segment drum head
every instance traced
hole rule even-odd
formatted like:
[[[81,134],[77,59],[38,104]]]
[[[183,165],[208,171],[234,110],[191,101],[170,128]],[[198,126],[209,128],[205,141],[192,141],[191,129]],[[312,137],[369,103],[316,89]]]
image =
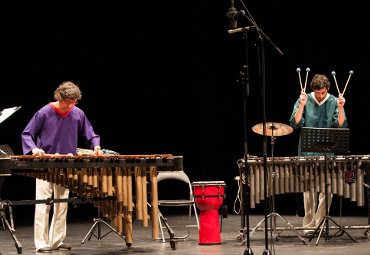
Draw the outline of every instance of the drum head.
[[[195,182],[192,182],[192,186],[226,186],[225,182],[223,181],[199,181]]]

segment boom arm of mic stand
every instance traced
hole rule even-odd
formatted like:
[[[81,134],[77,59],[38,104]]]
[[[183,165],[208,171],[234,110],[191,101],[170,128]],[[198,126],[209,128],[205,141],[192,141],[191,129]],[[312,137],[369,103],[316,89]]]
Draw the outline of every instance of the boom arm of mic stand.
[[[284,54],[271,40],[263,31],[263,30],[258,29],[257,31],[260,31],[261,33],[270,43],[278,52],[280,55],[284,55]]]
[[[264,38],[268,40],[273,47],[277,50],[280,55],[284,55],[284,54],[271,40],[263,31],[263,30],[259,28],[255,21],[247,15],[246,14],[244,10],[241,10],[239,13],[245,17],[253,26],[250,26],[256,28],[258,33],[260,33]]]

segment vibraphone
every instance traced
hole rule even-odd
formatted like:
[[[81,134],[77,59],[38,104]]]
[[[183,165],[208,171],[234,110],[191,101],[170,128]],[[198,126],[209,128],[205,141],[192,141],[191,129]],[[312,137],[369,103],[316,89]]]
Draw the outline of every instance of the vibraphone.
[[[183,160],[182,156],[174,156],[171,154],[151,154],[149,155],[79,156],[53,155],[40,157],[28,156],[8,156],[0,159],[0,176],[20,175],[43,179],[64,186],[81,197],[94,198],[94,206],[99,207],[100,212],[111,222],[112,227],[116,229],[122,236],[125,236],[126,244],[131,247],[132,239],[132,214],[135,208],[137,220],[141,220],[144,227],[148,227],[148,212],[147,183],[149,178],[150,194],[150,208],[152,228],[152,238],[159,238],[158,209],[157,172],[164,171],[183,170]],[[135,204],[134,206],[133,191],[135,192]],[[112,197],[113,199],[98,199]]]
[[[352,155],[350,156],[327,156],[325,161],[325,156],[289,157],[281,157],[267,158],[267,197],[271,196],[274,191],[275,195],[287,193],[308,191],[325,192],[325,170],[327,169],[328,192],[350,199],[353,202],[357,202],[357,206],[365,206],[365,194],[364,187],[369,187],[369,183],[366,183],[365,178],[369,170],[366,166],[370,161],[370,155]],[[253,208],[264,199],[264,190],[265,185],[264,180],[264,161],[263,157],[249,157],[246,165],[244,159],[238,160],[239,166],[247,166],[248,184],[250,188],[250,207]],[[328,168],[325,167],[328,163]],[[368,194],[368,201],[370,200]]]

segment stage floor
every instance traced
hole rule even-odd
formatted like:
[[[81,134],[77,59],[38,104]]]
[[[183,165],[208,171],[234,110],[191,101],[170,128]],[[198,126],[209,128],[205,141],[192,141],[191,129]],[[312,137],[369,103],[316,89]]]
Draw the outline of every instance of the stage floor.
[[[125,239],[114,232],[109,232],[109,228],[103,224],[100,224],[101,230],[100,239],[96,231],[89,241],[88,237],[82,242],[92,228],[94,219],[76,220],[69,220],[66,243],[72,246],[72,251],[53,251],[52,254],[65,255],[79,254],[94,255],[135,254],[187,254],[191,255],[210,254],[214,255],[223,254],[236,254],[240,255],[261,254],[282,254],[286,255],[331,254],[335,255],[346,254],[366,255],[370,254],[370,242],[368,238],[368,218],[363,216],[347,217],[331,217],[339,226],[345,226],[346,233],[340,236],[333,236],[328,239],[324,236],[312,238],[310,242],[308,237],[303,237],[303,232],[301,228],[302,218],[294,215],[280,215],[284,218],[276,217],[271,217],[276,220],[276,230],[264,232],[265,224],[264,220],[257,230],[249,232],[249,243],[247,239],[248,234],[242,231],[247,222],[242,224],[242,216],[233,214],[225,218],[220,217],[221,244],[199,244],[198,230],[190,227],[190,234],[185,241],[180,240],[176,242],[173,250],[169,242],[164,243],[160,240],[154,240],[151,236],[151,227],[143,227],[140,220],[133,223],[133,240],[130,247],[126,244]],[[33,239],[33,223],[21,225],[15,224],[15,234],[22,247],[22,255],[35,254]],[[0,229],[0,255],[12,255],[19,254],[11,235],[7,229],[4,231]],[[167,216],[168,221],[172,226],[176,237],[181,235],[185,232],[175,226],[186,222],[186,216],[172,214]],[[255,228],[260,221],[264,219],[264,215],[250,215],[249,220],[250,229]],[[336,225],[329,219],[329,234],[333,235],[337,233]],[[290,228],[288,222],[297,230],[298,234]],[[271,224],[271,218],[268,219],[268,224]],[[299,234],[307,243],[301,240]],[[351,237],[357,241],[352,242]]]

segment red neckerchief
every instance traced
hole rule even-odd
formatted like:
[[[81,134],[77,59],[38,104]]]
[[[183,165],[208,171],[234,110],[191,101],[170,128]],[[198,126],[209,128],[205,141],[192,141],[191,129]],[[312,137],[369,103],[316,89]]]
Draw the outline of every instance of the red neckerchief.
[[[60,116],[64,118],[70,113],[72,109],[64,113],[63,113],[52,104],[54,103],[50,103],[50,106],[54,109],[56,113],[60,115]]]

